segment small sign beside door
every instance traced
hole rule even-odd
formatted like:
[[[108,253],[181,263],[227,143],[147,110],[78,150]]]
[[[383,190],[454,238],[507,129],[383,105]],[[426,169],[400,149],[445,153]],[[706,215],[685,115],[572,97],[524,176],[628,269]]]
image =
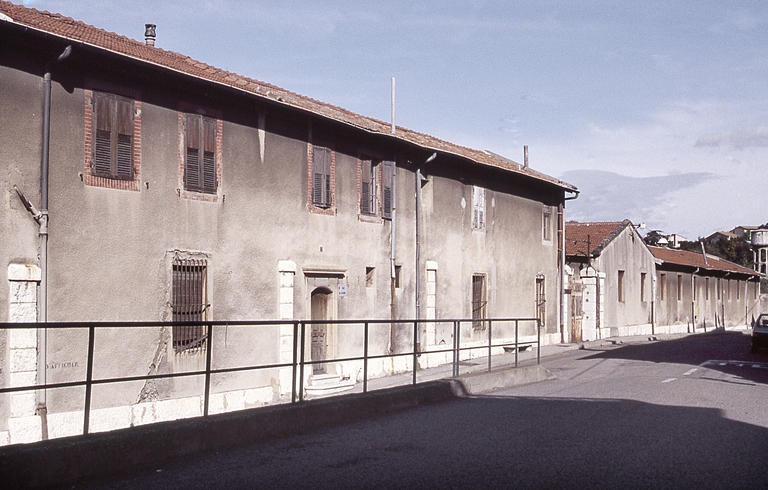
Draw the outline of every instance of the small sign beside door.
[[[339,284],[338,287],[338,296],[341,297],[345,297],[347,296],[348,288],[347,290],[348,286],[347,284]]]

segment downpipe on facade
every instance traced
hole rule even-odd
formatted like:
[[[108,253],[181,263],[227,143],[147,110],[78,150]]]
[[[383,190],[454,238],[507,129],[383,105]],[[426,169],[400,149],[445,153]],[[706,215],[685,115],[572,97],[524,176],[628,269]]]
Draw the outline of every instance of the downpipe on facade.
[[[565,222],[565,201],[578,199],[579,195],[579,191],[573,191],[574,195],[570,197],[564,197],[563,202],[558,207],[558,227],[560,251],[559,263],[560,271],[560,325],[561,343],[565,343],[565,323],[566,312],[565,275],[566,275],[565,268],[566,263],[565,250],[565,230],[564,226]]]
[[[421,168],[432,161],[438,156],[436,151],[425,160],[423,165],[417,168],[415,176],[416,198],[416,232],[415,255],[415,263],[416,267],[415,274],[415,316],[416,320],[421,320],[420,311],[421,281],[420,282],[421,270],[421,253],[420,249],[421,235],[421,216],[422,198],[421,185],[424,178],[421,172]],[[417,352],[421,352],[421,326],[418,325],[416,331],[416,345],[415,347]]]
[[[39,298],[39,320],[42,324],[47,322],[47,300],[48,244],[49,202],[48,196],[49,184],[50,117],[51,107],[51,63],[47,63],[44,77],[44,99],[41,167],[41,205],[39,222],[40,260],[41,276]],[[47,385],[47,328],[39,328],[38,333],[38,360],[37,364],[38,384]],[[46,389],[36,391],[36,411],[41,418],[42,440],[48,440],[47,405],[47,396]],[[68,45],[58,57],[54,63],[62,62],[69,57],[72,51],[72,46]]]

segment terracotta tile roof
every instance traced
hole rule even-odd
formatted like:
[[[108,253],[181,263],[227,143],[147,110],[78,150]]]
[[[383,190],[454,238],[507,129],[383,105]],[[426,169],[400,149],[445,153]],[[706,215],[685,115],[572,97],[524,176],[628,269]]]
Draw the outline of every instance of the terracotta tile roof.
[[[369,132],[391,137],[435,151],[443,152],[465,158],[479,164],[496,167],[554,185],[568,191],[575,191],[577,187],[486,151],[472,149],[458,145],[421,133],[397,126],[396,135],[391,135],[391,124],[376,119],[359,115],[345,109],[318,101],[261,81],[249,78],[208,65],[181,54],[146,44],[84,23],[62,15],[29,8],[0,0],[0,12],[11,18],[13,23],[56,36],[72,42],[77,50],[77,44],[86,45],[106,51],[118,56],[127,57],[203,80],[234,88],[288,106],[313,113]],[[0,19],[0,29],[7,25]]]
[[[565,227],[566,256],[579,256],[586,257],[588,241],[593,256],[599,255],[603,248],[627,226],[632,224],[627,220],[620,222],[566,222]]]
[[[647,246],[658,262],[699,268],[704,270],[730,272],[742,274],[746,275],[759,276],[760,274],[752,270],[710,254],[706,254],[706,261],[703,254],[682,250],[663,247]]]

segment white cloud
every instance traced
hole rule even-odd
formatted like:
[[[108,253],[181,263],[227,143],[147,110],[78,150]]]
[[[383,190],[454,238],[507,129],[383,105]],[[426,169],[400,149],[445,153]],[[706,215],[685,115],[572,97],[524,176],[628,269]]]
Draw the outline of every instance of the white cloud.
[[[721,132],[706,134],[700,137],[696,142],[696,147],[718,147],[727,149],[732,148],[738,150],[742,150],[746,148],[755,148],[768,147],[768,125],[755,128],[744,128],[726,132]]]

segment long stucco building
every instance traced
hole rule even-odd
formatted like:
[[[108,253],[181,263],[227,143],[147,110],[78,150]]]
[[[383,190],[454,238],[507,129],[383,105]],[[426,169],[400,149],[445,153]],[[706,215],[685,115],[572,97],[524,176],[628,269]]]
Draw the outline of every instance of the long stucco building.
[[[565,322],[572,340],[576,341],[628,335],[643,335],[661,333],[691,333],[719,327],[746,327],[760,311],[760,282],[761,274],[713,255],[663,247],[647,246],[629,219],[621,222],[566,222],[567,299],[569,315]]]
[[[539,317],[545,342],[561,341],[560,307],[564,202],[575,187],[489,152],[470,149],[361,115],[158,48],[151,28],[143,43],[58,15],[0,1],[0,172],[4,197],[0,207],[0,263],[8,274],[0,285],[0,318],[27,322],[233,320],[476,318],[461,334],[463,343],[480,342],[486,337],[484,317]],[[283,363],[292,360],[293,327],[289,324],[258,327],[217,327],[212,347],[205,344],[205,327],[165,327],[100,330],[95,340],[95,377],[175,373],[202,367],[207,349],[214,348],[216,366]],[[85,377],[87,333],[82,330],[0,330],[0,386],[72,381]],[[96,431],[200,413],[201,379],[177,378],[101,387],[93,394],[91,427]],[[0,445],[77,433],[82,420],[82,390],[65,389],[0,395]],[[293,383],[289,371],[271,369],[221,376],[211,381],[213,411],[256,406],[286,399]],[[307,359],[322,360],[363,354],[360,325],[320,324],[307,333]],[[411,326],[382,324],[371,328],[371,355],[411,349]],[[342,383],[360,379],[359,362],[318,364],[307,377]],[[418,331],[423,352],[451,343],[451,326],[425,323]],[[407,357],[402,363],[380,360],[370,366],[372,377],[407,369]],[[531,339],[536,330],[529,324],[520,333]]]

